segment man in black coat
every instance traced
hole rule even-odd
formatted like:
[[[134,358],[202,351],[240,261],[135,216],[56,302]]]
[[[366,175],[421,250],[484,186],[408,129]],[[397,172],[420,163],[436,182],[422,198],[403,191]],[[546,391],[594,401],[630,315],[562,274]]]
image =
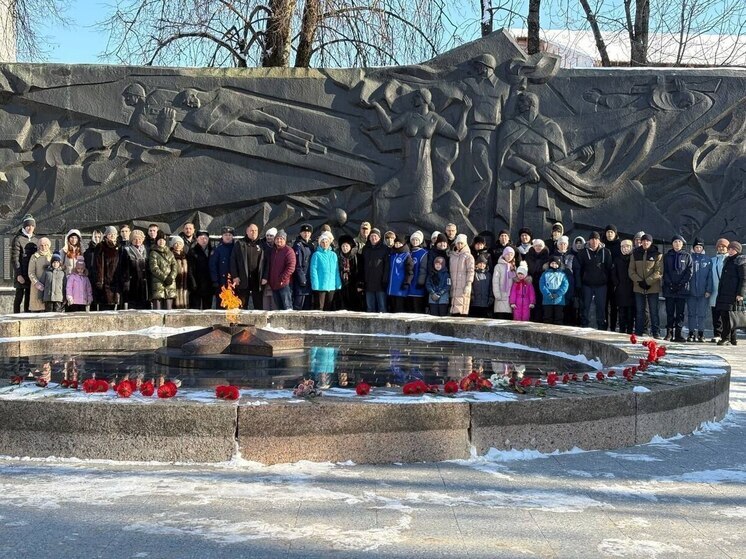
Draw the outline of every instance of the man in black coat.
[[[215,291],[212,284],[209,261],[211,253],[211,249],[209,237],[209,233],[205,230],[201,230],[196,233],[196,240],[194,244],[187,254],[188,264],[188,272],[192,277],[192,281],[188,282],[195,288],[190,294],[190,308],[204,310],[208,310],[212,308],[212,302]]]
[[[381,241],[381,234],[379,229],[373,228],[369,236],[362,255],[361,276],[363,280],[366,299],[367,312],[387,312],[386,290],[389,266],[389,248]]]
[[[613,261],[611,279],[614,289],[614,299],[618,310],[619,326],[619,333],[633,334],[635,312],[636,306],[635,300],[634,285],[629,275],[629,266],[633,244],[631,240],[623,240],[620,245],[620,254]]]
[[[35,220],[31,214],[27,214],[23,219],[22,226],[19,232],[14,236],[11,246],[11,261],[14,273],[14,284],[16,291],[14,301],[14,313],[20,313],[23,304],[23,312],[29,312],[30,281],[28,275],[29,258],[37,251],[36,238],[34,235],[36,224]]]
[[[263,293],[261,282],[263,270],[265,251],[263,246],[259,239],[259,229],[257,225],[252,223],[247,226],[244,238],[236,242],[231,257],[230,272],[233,280],[236,293],[241,299],[243,308],[248,308],[248,301],[250,296],[254,310],[263,310]]]
[[[736,241],[731,241],[728,246],[728,256],[724,261],[722,273],[720,279],[715,309],[720,311],[723,319],[723,328],[722,339],[716,343],[720,346],[729,344],[737,346],[736,330],[731,323],[729,313],[737,302],[742,304],[746,295],[746,255],[742,255],[742,245]]]
[[[600,234],[594,231],[590,236],[585,248],[578,252],[577,258],[578,262],[580,279],[582,287],[583,311],[581,323],[582,327],[588,327],[590,310],[594,302],[598,330],[607,330],[606,309],[607,286],[610,280],[612,265],[611,254],[608,249],[601,247]]]

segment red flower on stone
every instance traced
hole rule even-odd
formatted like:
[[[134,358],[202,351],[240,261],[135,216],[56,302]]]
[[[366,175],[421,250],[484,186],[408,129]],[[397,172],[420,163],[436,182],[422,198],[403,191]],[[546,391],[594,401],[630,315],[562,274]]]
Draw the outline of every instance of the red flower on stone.
[[[120,398],[128,398],[133,394],[133,389],[131,383],[127,380],[125,380],[120,382],[120,383],[116,385],[115,390]]]
[[[21,384],[23,380],[23,376],[19,375],[14,375],[16,376],[11,376],[10,380],[11,384],[21,385],[19,384]]]
[[[101,379],[96,381],[95,391],[99,393],[105,393],[109,391],[110,385],[108,381],[103,379]]]
[[[87,393],[92,393],[96,391],[96,379],[91,378],[84,381],[82,387],[84,392]]]
[[[78,382],[77,380],[73,380],[68,382],[68,388],[77,390],[78,388]]]
[[[37,378],[36,381],[36,385],[43,388],[47,387],[48,383],[48,382],[46,379],[42,378]]]
[[[571,379],[572,381],[577,382],[579,380],[578,375],[574,373],[573,375],[572,373]]]
[[[540,378],[536,378],[534,382],[534,387],[540,387],[542,382]]]
[[[229,385],[220,385],[216,387],[216,397],[220,399],[231,400],[236,400],[240,398],[240,392],[237,386]]]
[[[565,373],[562,378],[562,383],[565,384],[569,383],[570,381],[570,377],[569,373]]]
[[[493,385],[491,381],[487,379],[483,378],[482,377],[479,381],[478,387],[480,391],[490,391],[493,387]]]
[[[371,385],[365,382],[366,381],[362,381],[357,384],[356,389],[356,394],[360,396],[365,396],[369,394],[371,390]]]
[[[171,381],[166,381],[158,388],[157,392],[158,398],[171,398],[175,396],[178,389],[175,383]]]
[[[521,387],[529,387],[532,385],[532,381],[531,378],[527,377],[524,377],[519,383]]]
[[[582,379],[584,382],[589,380],[590,378],[589,374],[587,373],[585,373],[582,378]]]
[[[457,382],[452,380],[447,382],[444,385],[444,393],[449,394],[454,394],[458,392],[459,390],[459,386]]]
[[[154,383],[151,381],[147,381],[142,383],[140,387],[140,391],[141,395],[148,397],[154,395],[155,391]]]
[[[657,348],[656,355],[659,359],[660,358],[666,355],[666,346],[661,346]]]
[[[616,375],[616,371],[614,370],[609,370],[607,374],[608,377],[615,377]]]
[[[419,395],[424,393],[428,391],[430,387],[423,381],[418,379],[414,381],[409,382],[403,385],[402,390],[405,395]]]
[[[602,371],[598,371],[596,374],[596,377],[598,381],[603,381],[605,377],[604,373]]]
[[[638,341],[637,337],[635,334],[631,334],[630,339],[630,343],[634,345],[636,345]]]

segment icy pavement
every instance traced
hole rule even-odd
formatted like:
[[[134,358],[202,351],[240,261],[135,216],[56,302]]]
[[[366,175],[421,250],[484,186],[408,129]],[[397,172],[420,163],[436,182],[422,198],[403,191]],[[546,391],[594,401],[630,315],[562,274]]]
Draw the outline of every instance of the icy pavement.
[[[308,462],[269,466],[239,460],[217,465],[95,462],[74,460],[0,459],[0,557],[9,559],[136,558],[166,559],[247,558],[510,558],[533,557],[580,558],[619,557],[642,558],[746,558],[746,359],[743,347],[717,349],[732,364],[731,411],[724,422],[704,424],[695,435],[654,440],[649,444],[610,451],[543,453],[532,451],[493,452],[468,460],[423,464],[372,466]]]

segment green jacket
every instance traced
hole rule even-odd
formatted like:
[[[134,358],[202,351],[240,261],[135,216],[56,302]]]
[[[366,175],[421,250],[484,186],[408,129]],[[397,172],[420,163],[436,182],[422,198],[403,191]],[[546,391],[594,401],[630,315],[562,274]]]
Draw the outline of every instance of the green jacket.
[[[163,247],[153,246],[150,250],[149,257],[148,255],[151,285],[150,300],[165,299],[172,299],[176,297],[176,284],[175,280],[178,268],[175,258],[169,247]]]

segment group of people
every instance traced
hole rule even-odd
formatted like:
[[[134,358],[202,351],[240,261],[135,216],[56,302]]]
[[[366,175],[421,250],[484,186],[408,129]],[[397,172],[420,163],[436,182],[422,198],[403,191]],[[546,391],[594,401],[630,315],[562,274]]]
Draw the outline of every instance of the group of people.
[[[640,232],[628,241],[620,239],[615,225],[569,240],[561,223],[553,224],[550,239],[534,239],[530,228],[520,228],[515,244],[508,230],[501,230],[492,244],[481,234],[471,241],[451,223],[427,238],[418,230],[408,236],[392,231],[383,232],[363,221],[357,236],[343,235],[336,239],[327,224],[314,234],[312,225],[302,224],[296,240],[289,241],[286,231],[269,228],[261,237],[258,225],[250,224],[238,240],[232,227],[222,227],[220,242],[213,246],[208,233],[188,222],[178,235],[167,235],[154,223],[144,231],[124,225],[93,232],[88,248],[83,248],[80,230],[69,230],[61,249],[53,254],[49,238],[35,238],[35,220],[28,214],[13,242],[12,255],[16,284],[15,311],[49,311],[128,308],[143,309],[214,308],[221,287],[231,285],[245,308],[272,310],[337,310],[428,313],[437,316],[490,317],[588,327],[594,310],[597,328],[661,337],[658,306],[661,295],[666,300],[666,340],[703,342],[706,310],[710,306],[714,331],[711,342],[737,344],[736,334],[729,321],[729,312],[746,297],[746,257],[738,240],[717,239],[714,256],[705,255],[704,240],[695,238],[689,251],[682,235],[673,236],[669,250],[662,255],[651,235]],[[685,312],[688,316],[688,338],[683,337]]]

